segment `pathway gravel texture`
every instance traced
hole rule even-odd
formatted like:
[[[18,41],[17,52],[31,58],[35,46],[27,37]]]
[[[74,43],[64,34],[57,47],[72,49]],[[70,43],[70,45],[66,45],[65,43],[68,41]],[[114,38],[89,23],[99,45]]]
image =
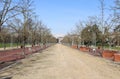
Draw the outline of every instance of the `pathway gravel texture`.
[[[73,49],[69,47],[59,44],[57,44],[45,50],[40,53],[37,53],[33,55],[28,57],[28,58],[22,60],[19,64],[8,69],[4,71],[0,72],[0,76],[10,75],[13,76],[12,79],[120,79],[120,65],[116,64],[111,61],[102,58],[96,57],[95,57],[84,52],[80,52],[79,50]]]

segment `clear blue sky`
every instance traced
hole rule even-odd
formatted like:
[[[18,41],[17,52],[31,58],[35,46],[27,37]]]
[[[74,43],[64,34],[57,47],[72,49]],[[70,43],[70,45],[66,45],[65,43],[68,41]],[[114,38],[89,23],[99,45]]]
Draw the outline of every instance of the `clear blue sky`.
[[[42,23],[45,23],[50,29],[51,27],[51,30],[53,34],[58,34],[56,35],[61,34],[59,35],[63,34],[66,34],[74,28],[76,23],[80,21],[78,20],[83,20],[87,19],[88,16],[99,16],[100,14],[100,9],[99,11],[100,4],[98,0],[34,0],[35,10],[36,14],[40,17],[38,18],[44,22]],[[105,0],[106,7],[110,6],[112,4],[113,0]]]

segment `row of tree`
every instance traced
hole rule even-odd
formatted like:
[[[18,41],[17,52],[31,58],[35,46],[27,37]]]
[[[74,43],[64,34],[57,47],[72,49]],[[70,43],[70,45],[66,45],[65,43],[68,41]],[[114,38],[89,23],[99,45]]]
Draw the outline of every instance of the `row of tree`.
[[[108,16],[105,16],[105,0],[99,0],[100,4],[101,16],[92,16],[88,17],[88,20],[86,21],[81,21],[76,25],[75,30],[74,30],[66,35],[63,40],[62,42],[65,43],[74,44],[89,45],[93,45],[97,46],[95,45],[103,46],[107,45],[114,46],[112,45],[119,46],[120,46],[120,20],[119,16],[120,18],[120,0],[114,0],[114,4],[116,4],[112,7],[110,7],[110,10],[114,12],[106,15]]]
[[[36,15],[33,9],[34,9],[33,6],[33,1],[31,0],[0,0],[0,43],[3,43],[5,49],[6,45],[5,47],[6,44],[4,43],[9,43],[13,42],[19,44],[17,45],[21,44],[23,46],[28,43],[33,45],[41,43],[46,44],[44,43],[51,42],[56,42],[56,38],[52,36],[50,29],[40,21],[38,20]]]

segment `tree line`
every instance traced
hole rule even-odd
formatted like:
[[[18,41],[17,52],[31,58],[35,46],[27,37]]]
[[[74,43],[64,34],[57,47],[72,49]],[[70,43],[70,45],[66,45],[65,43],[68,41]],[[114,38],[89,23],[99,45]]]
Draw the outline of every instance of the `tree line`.
[[[42,43],[44,44],[52,42],[54,42],[52,43],[56,42],[56,38],[52,35],[50,29],[44,24],[43,23],[43,22],[38,19],[36,13],[34,11],[34,7],[33,2],[34,4],[33,0],[0,0],[0,43],[3,44],[3,47],[6,48],[6,43],[12,43],[10,42],[17,43],[17,45],[21,45],[21,46],[25,47],[26,43],[27,44],[33,45]]]
[[[114,0],[113,3],[115,5],[111,5],[108,10],[112,11],[111,12],[110,14],[108,13],[106,17],[105,13],[106,9],[105,0],[99,0],[100,6],[100,16],[94,15],[96,16],[89,16],[87,20],[85,21],[79,21],[77,25],[76,23],[75,29],[70,32],[66,35],[62,41],[64,43],[69,43],[71,45],[76,44],[74,45],[82,44],[80,45],[85,45],[90,46],[88,45],[101,46],[120,46],[120,0]]]

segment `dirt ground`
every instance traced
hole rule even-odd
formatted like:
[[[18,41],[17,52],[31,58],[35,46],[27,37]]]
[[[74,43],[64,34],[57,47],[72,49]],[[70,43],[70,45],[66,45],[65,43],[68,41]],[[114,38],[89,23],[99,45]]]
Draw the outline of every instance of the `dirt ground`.
[[[64,46],[60,44],[57,44],[45,50],[40,53],[37,53],[33,55],[28,57],[28,58],[22,60],[19,64],[4,71],[0,72],[0,76],[11,75],[12,77],[12,79],[120,79],[120,65],[116,64],[111,61],[101,58],[92,56],[86,53],[78,51],[78,50],[73,49],[69,47]]]

